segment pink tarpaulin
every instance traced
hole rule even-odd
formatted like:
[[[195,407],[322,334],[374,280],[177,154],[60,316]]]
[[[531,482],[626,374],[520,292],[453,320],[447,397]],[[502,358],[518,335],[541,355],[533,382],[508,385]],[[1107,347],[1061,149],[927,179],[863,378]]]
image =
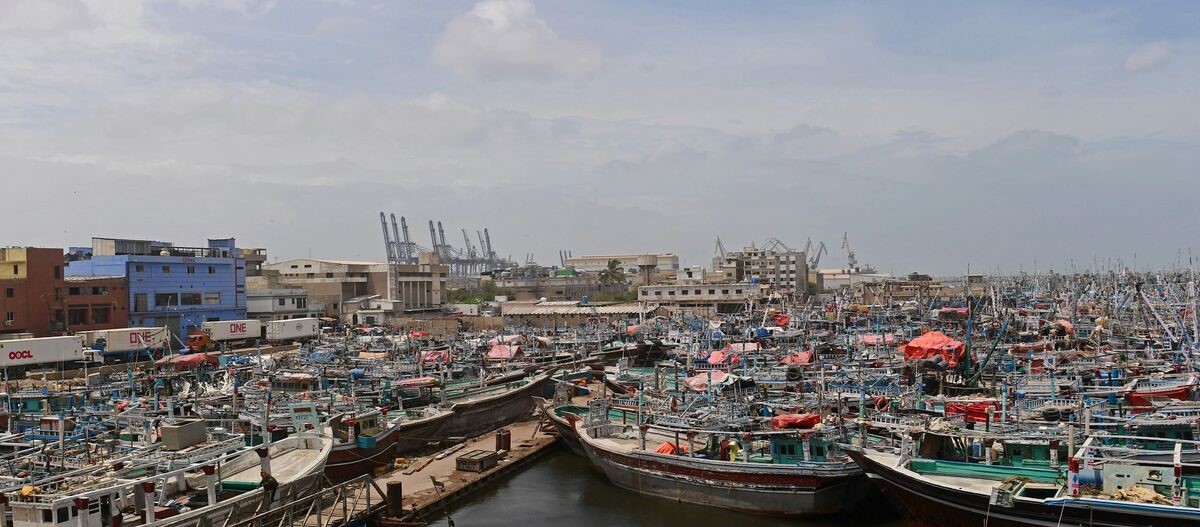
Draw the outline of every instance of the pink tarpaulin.
[[[451,351],[447,349],[437,350],[426,351],[422,353],[421,359],[423,363],[428,364],[450,363],[452,358]]]
[[[730,356],[722,351],[714,351],[707,357],[706,361],[710,364],[722,364],[728,362]]]
[[[490,339],[488,342],[489,345],[512,345],[517,344],[523,341],[523,335],[503,335]]]
[[[907,360],[929,359],[938,356],[943,357],[952,369],[962,357],[965,350],[965,343],[952,339],[941,332],[933,331],[920,336],[901,347]]]
[[[512,346],[496,344],[491,347],[486,356],[488,360],[509,360],[517,358],[523,355],[520,346]]]
[[[857,336],[857,343],[868,346],[874,346],[882,344],[893,345],[895,344],[895,335],[892,333],[886,333],[885,335],[871,334]]]
[[[791,429],[804,429],[811,428],[821,422],[821,417],[817,414],[806,413],[804,414],[785,414],[777,415],[771,418],[771,428],[774,430]]]
[[[703,392],[708,390],[708,385],[710,374],[706,372],[685,379],[685,385],[693,391]],[[727,375],[724,371],[714,370],[711,373],[711,379],[713,383],[720,383]]]
[[[761,350],[761,345],[756,342],[738,342],[727,344],[721,351],[739,353],[757,351]]]
[[[810,363],[814,354],[813,350],[805,350],[798,353],[794,353],[789,355],[782,360],[783,364],[792,365],[805,365]]]

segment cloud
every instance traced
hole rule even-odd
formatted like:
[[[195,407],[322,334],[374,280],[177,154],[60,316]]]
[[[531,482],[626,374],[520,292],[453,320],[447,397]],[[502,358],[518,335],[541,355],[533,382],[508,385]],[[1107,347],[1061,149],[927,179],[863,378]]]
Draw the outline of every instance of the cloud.
[[[534,5],[528,0],[485,0],[475,4],[471,11],[452,20],[435,45],[432,59],[437,63],[466,78],[477,80],[497,80],[522,79],[542,81],[583,78],[596,71],[602,60],[602,53],[598,47],[561,36],[548,26],[545,20],[538,17]]]
[[[1144,44],[1128,56],[1123,65],[1123,69],[1128,73],[1135,73],[1155,69],[1164,65],[1169,61],[1172,51],[1170,43],[1164,39]]]
[[[367,22],[363,19],[351,15],[343,14],[333,16],[322,19],[314,28],[313,33],[319,35],[335,33],[358,31],[367,28]]]

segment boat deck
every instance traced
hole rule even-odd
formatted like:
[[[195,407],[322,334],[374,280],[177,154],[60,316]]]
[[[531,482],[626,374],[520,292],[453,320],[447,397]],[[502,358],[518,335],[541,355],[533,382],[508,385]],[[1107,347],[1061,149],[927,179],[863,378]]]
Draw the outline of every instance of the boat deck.
[[[321,450],[304,448],[292,450],[278,456],[271,458],[271,473],[279,481],[291,481],[303,475],[321,455]],[[222,478],[226,482],[257,485],[261,480],[261,467],[257,464]]]

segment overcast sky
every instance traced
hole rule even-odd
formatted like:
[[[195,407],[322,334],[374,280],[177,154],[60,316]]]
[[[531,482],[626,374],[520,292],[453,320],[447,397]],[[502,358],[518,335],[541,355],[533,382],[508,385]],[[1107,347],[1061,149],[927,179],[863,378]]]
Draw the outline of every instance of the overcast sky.
[[[821,267],[845,265],[840,239],[847,231],[860,260],[894,273],[1049,269],[1137,259],[1139,267],[1174,265],[1200,235],[1200,3],[781,2],[493,0],[470,2],[202,0],[0,0],[0,245],[85,246],[92,236],[145,237],[195,246],[208,237],[236,236],[241,246],[266,247],[274,257],[383,258],[378,211],[406,216],[418,242],[429,246],[427,219],[443,220],[448,240],[461,247],[461,230],[488,227],[500,254],[557,264],[558,249],[582,253],[665,251],[680,253],[687,264],[708,264],[718,235],[729,249],[776,237],[797,248],[809,237],[831,247]]]

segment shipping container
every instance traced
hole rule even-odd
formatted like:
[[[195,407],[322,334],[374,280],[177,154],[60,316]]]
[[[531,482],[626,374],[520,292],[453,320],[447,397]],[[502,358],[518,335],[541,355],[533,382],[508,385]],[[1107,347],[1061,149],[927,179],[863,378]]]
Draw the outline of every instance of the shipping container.
[[[78,336],[64,336],[43,338],[21,339],[0,341],[0,366],[4,368],[77,361],[83,359],[83,339]]]
[[[301,319],[282,320],[267,322],[266,337],[268,341],[276,342],[311,339],[316,337],[320,331],[318,318],[299,318]]]
[[[171,335],[169,329],[165,327],[136,327],[128,328],[90,331],[78,334],[84,338],[84,344],[95,349],[102,349],[106,352],[117,353],[150,349],[160,349],[169,347],[171,342]],[[103,348],[98,346],[103,338]]]
[[[231,320],[229,321],[219,321],[205,322],[203,325],[204,332],[208,334],[213,341],[221,342],[224,341],[236,341],[251,340],[261,338],[262,334],[262,323],[257,320]]]

